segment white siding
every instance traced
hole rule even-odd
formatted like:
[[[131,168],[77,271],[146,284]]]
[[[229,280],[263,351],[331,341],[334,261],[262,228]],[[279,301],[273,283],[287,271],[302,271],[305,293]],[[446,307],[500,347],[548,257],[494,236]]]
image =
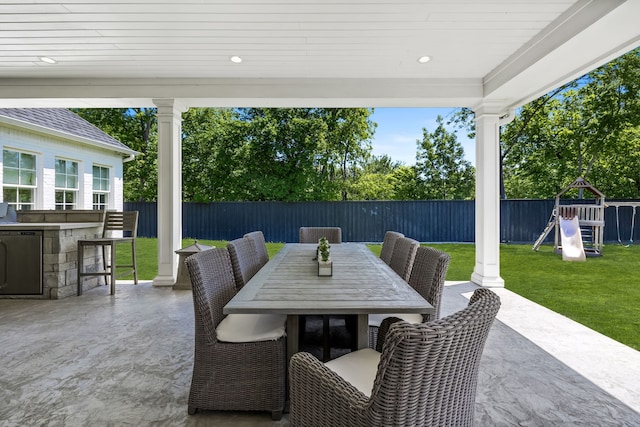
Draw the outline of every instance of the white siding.
[[[104,150],[76,142],[55,137],[49,137],[33,132],[18,129],[0,124],[0,152],[5,149],[24,151],[35,154],[37,158],[37,173],[38,177],[36,195],[36,209],[49,210],[55,209],[55,161],[56,157],[77,161],[79,165],[79,186],[80,190],[77,209],[92,209],[92,169],[94,164],[110,168],[110,190],[109,209],[123,210],[123,173],[122,156],[110,150]],[[0,155],[0,185],[2,182],[2,156]],[[0,192],[0,201],[2,201],[2,192]]]

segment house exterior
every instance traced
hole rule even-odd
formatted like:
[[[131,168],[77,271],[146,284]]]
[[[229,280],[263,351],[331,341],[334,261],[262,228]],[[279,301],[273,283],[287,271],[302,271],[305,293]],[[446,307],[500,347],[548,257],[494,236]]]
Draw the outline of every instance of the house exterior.
[[[62,108],[0,108],[0,182],[2,186],[0,202],[5,202],[17,210],[70,210],[103,209],[123,210],[123,163],[133,159],[137,153],[69,110]]]

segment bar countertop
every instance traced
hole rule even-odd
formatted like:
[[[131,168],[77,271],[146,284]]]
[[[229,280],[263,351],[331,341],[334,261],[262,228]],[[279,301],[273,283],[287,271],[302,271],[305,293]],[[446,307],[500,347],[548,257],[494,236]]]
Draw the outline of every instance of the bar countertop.
[[[104,224],[101,222],[87,222],[65,223],[51,223],[47,222],[39,223],[20,223],[16,222],[14,223],[0,223],[0,230],[10,231],[11,230],[65,230],[72,229],[91,228],[100,227]]]

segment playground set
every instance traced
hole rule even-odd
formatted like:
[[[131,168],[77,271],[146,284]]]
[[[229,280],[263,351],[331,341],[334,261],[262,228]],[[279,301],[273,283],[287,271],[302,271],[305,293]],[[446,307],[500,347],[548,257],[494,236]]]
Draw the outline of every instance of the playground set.
[[[605,203],[605,195],[580,176],[568,186],[555,196],[555,205],[547,225],[533,245],[533,250],[537,251],[550,232],[554,230],[554,252],[562,254],[563,260],[574,261],[583,261],[588,257],[602,256],[604,223],[604,213],[607,206],[616,206],[616,221],[618,236],[618,243],[623,244],[620,237],[619,212],[620,207],[633,207],[631,234],[627,247],[633,244],[633,231],[635,223],[636,208],[640,206],[640,202],[633,202],[629,201]],[[565,199],[561,197],[572,189],[576,189],[582,192],[589,191],[594,197],[589,199],[581,199],[580,203],[576,203],[576,199]]]

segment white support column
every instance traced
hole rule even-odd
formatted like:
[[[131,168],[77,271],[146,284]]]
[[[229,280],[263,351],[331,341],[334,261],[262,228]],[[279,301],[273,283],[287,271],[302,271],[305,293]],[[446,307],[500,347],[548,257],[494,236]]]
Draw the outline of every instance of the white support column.
[[[484,105],[475,109],[476,135],[476,205],[475,220],[476,262],[471,278],[472,282],[484,287],[504,287],[504,281],[500,276],[500,194],[499,175],[500,137],[499,133],[500,123],[500,114]]]
[[[158,274],[153,281],[153,286],[173,286],[176,280],[178,255],[174,251],[181,248],[182,208],[181,135],[181,114],[184,110],[178,107],[174,99],[153,99],[154,103],[157,107],[158,133],[158,243]]]

